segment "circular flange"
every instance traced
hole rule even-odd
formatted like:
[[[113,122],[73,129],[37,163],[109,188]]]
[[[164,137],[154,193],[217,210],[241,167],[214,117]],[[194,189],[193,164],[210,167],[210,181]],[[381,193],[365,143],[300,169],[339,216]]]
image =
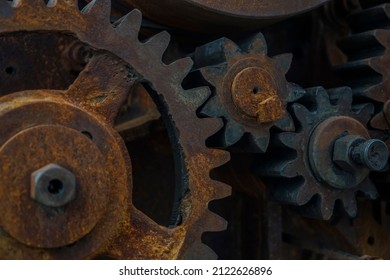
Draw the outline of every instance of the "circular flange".
[[[240,60],[233,64],[225,76],[223,82],[223,94],[221,94],[221,98],[226,106],[230,116],[239,122],[243,122],[250,127],[257,127],[260,125],[266,125],[267,121],[263,121],[267,116],[259,111],[261,103],[265,101],[270,97],[274,100],[278,100],[281,104],[271,112],[268,110],[268,117],[278,119],[287,113],[281,100],[283,99],[288,91],[288,86],[286,81],[282,79],[277,80],[273,79],[280,74],[277,69],[272,63],[270,58],[263,56],[254,56]]]
[[[277,85],[274,81],[273,76],[264,69],[259,67],[248,67],[239,72],[234,79],[232,85],[232,98],[234,103],[242,113],[248,116],[257,118],[260,123],[272,122],[282,118],[285,114],[284,103],[279,99]]]
[[[333,162],[333,149],[335,141],[339,138],[346,135],[359,135],[366,139],[371,138],[367,130],[362,123],[350,117],[342,116],[334,116],[320,123],[314,130],[311,135],[308,147],[309,151],[308,155],[311,169],[318,180],[322,181],[335,188],[342,189],[349,189],[357,186],[369,175],[369,169],[363,167],[348,171],[341,168]]]
[[[0,99],[0,122],[4,125],[0,126],[0,159],[3,164],[0,169],[0,178],[2,185],[0,192],[0,225],[14,240],[8,258],[16,258],[20,248],[24,257],[33,258],[81,258],[98,253],[118,230],[122,221],[128,217],[129,198],[131,194],[131,179],[130,162],[124,145],[114,130],[100,118],[68,102],[61,96],[61,91],[25,91],[6,96]],[[74,199],[62,207],[49,207],[33,199],[30,194],[31,180],[31,173],[51,163],[55,163],[73,173],[76,179],[76,191]],[[45,248],[58,248],[49,251]]]
[[[0,170],[0,178],[2,185],[0,192],[0,222],[3,229],[20,242],[33,247],[54,248],[71,244],[88,234],[100,219],[107,203],[107,177],[104,165],[104,157],[94,143],[78,131],[61,126],[44,125],[27,129],[15,135],[0,148],[0,161],[3,163]],[[50,163],[55,163],[65,167],[75,175],[77,183],[75,199],[65,206],[57,208],[45,206],[32,199],[30,195],[30,182],[31,174],[39,168]]]

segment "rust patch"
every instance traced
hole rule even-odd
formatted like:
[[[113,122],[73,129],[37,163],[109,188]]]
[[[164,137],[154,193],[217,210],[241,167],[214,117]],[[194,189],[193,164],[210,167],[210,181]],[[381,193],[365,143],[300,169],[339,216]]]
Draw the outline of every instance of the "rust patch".
[[[250,117],[256,118],[259,123],[273,122],[283,117],[286,113],[285,107],[282,100],[279,98],[277,85],[274,83],[273,78],[266,70],[259,67],[248,67],[239,72],[235,77],[232,84],[232,98],[234,103],[237,107],[243,113]]]

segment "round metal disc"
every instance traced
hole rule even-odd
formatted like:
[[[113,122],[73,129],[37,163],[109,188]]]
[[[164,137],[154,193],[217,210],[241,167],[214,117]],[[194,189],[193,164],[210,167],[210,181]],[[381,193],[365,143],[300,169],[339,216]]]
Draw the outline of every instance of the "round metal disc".
[[[329,118],[318,125],[312,134],[309,144],[309,159],[311,167],[318,180],[325,182],[334,188],[343,189],[353,188],[360,184],[369,174],[369,169],[363,169],[352,172],[347,171],[340,168],[334,163],[332,158],[334,142],[341,136],[350,135],[358,135],[367,139],[370,137],[365,127],[358,121],[352,118],[344,116],[338,116]]]
[[[107,202],[107,179],[103,157],[96,145],[79,131],[61,126],[44,125],[27,129],[15,135],[0,148],[0,160],[2,164],[0,170],[0,180],[2,184],[0,191],[0,222],[3,228],[13,237],[24,244],[35,247],[54,248],[71,244],[88,234],[100,219]],[[66,168],[74,174],[77,182],[75,199],[65,206],[59,207],[48,207],[32,199],[30,195],[31,175],[34,171],[50,163],[56,163]]]

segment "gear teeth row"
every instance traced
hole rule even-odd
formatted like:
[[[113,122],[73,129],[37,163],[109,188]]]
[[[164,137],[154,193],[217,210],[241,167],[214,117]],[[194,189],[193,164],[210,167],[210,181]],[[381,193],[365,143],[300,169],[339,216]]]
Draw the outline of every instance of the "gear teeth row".
[[[200,68],[200,73],[213,89],[213,93],[200,110],[201,117],[220,118],[224,120],[224,127],[213,139],[217,139],[213,145],[222,148],[239,147],[252,152],[266,152],[269,142],[270,128],[274,126],[284,131],[294,131],[293,122],[289,114],[284,110],[283,116],[272,121],[260,122],[253,116],[247,116],[231,100],[234,93],[233,84],[238,75],[247,69],[264,69],[273,75],[272,78],[278,81],[277,89],[279,102],[287,108],[287,103],[292,102],[304,94],[304,90],[296,85],[289,83],[283,78],[288,71],[292,60],[292,54],[282,54],[271,58],[267,56],[267,45],[263,35],[259,33],[249,39],[238,44],[226,38],[222,38],[196,49],[195,54],[195,68]],[[247,87],[251,83],[255,84],[259,82],[253,78],[247,80],[247,84],[243,83],[243,87]],[[250,106],[258,106],[251,96],[247,96]],[[254,86],[254,94],[264,85]],[[268,114],[273,112],[266,110]]]
[[[367,178],[355,188],[349,189],[333,189],[324,182],[320,181],[312,171],[308,153],[309,140],[315,128],[321,123],[329,118],[342,116],[355,119],[364,125],[370,120],[374,109],[371,103],[352,107],[352,91],[348,88],[338,88],[327,91],[320,87],[307,89],[305,96],[291,106],[291,113],[296,121],[297,131],[276,133],[273,137],[270,149],[259,164],[257,174],[263,177],[267,181],[271,195],[277,201],[299,207],[297,208],[303,215],[314,218],[327,220],[331,218],[336,201],[341,201],[347,214],[352,217],[356,216],[357,211],[355,195],[359,192],[372,199],[377,197],[377,192],[371,181]]]
[[[124,16],[114,23],[116,30],[120,35],[124,37],[128,36],[132,38],[134,38],[138,37],[138,34],[140,30],[142,22],[142,14],[139,10],[135,9]]]
[[[389,18],[390,20],[390,4],[384,4],[365,9],[360,11],[353,14],[348,17],[347,21],[353,33],[360,33],[371,30],[376,29],[386,29],[390,27]]]
[[[184,78],[190,71],[193,65],[192,60],[188,58],[180,59],[168,65],[163,62],[162,58],[169,44],[170,36],[167,32],[161,32],[144,42],[139,42],[138,35],[142,20],[142,15],[138,10],[134,10],[113,24],[110,23],[111,0],[93,0],[80,12],[77,0],[51,1],[47,2],[38,0],[23,0],[10,2],[2,0],[0,4],[0,32],[56,30],[61,31],[70,31],[82,41],[94,48],[108,51],[126,61],[139,78],[149,84],[151,88],[155,90],[168,113],[168,118],[172,125],[172,137],[176,137],[181,164],[187,165],[181,171],[186,174],[180,174],[189,185],[189,189],[193,194],[194,204],[203,204],[197,207],[193,206],[190,219],[195,225],[183,223],[188,229],[186,236],[193,236],[182,243],[184,248],[190,247],[189,242],[201,242],[201,234],[199,228],[209,232],[222,230],[226,228],[226,222],[223,218],[211,213],[206,207],[209,202],[230,195],[230,187],[210,178],[210,171],[230,160],[229,153],[224,151],[212,149],[205,146],[206,139],[215,133],[221,128],[222,122],[216,119],[202,119],[197,117],[196,112],[209,96],[211,92],[206,88],[197,88],[184,90],[181,84]],[[214,223],[207,223],[206,228],[199,227],[198,218],[210,219]],[[203,167],[196,169],[200,162],[196,162],[193,157],[198,157],[205,162]],[[209,188],[207,195],[202,193],[196,194],[198,189]],[[193,179],[194,176],[202,178],[201,180]],[[194,131],[188,134],[189,128]]]
[[[353,89],[353,93],[357,100],[372,100],[383,105],[389,98],[388,90],[390,85],[390,77],[388,67],[390,60],[390,4],[385,1],[365,1],[361,0],[361,5],[363,9],[352,14],[347,18],[347,22],[351,29],[352,34],[346,38],[339,41],[338,46],[346,55],[347,61],[343,64],[335,67],[336,73]],[[388,129],[386,120],[381,112],[377,112],[370,124],[373,127],[380,130]]]

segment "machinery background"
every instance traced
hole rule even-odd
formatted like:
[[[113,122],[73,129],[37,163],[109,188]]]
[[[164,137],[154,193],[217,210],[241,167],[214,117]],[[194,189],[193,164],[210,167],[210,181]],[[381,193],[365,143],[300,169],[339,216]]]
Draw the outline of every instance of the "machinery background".
[[[390,3],[385,0],[306,0],[294,1],[130,0],[0,0],[0,163],[0,258],[7,259],[287,259],[389,259],[390,234],[389,149],[390,97],[389,60],[390,32]]]

